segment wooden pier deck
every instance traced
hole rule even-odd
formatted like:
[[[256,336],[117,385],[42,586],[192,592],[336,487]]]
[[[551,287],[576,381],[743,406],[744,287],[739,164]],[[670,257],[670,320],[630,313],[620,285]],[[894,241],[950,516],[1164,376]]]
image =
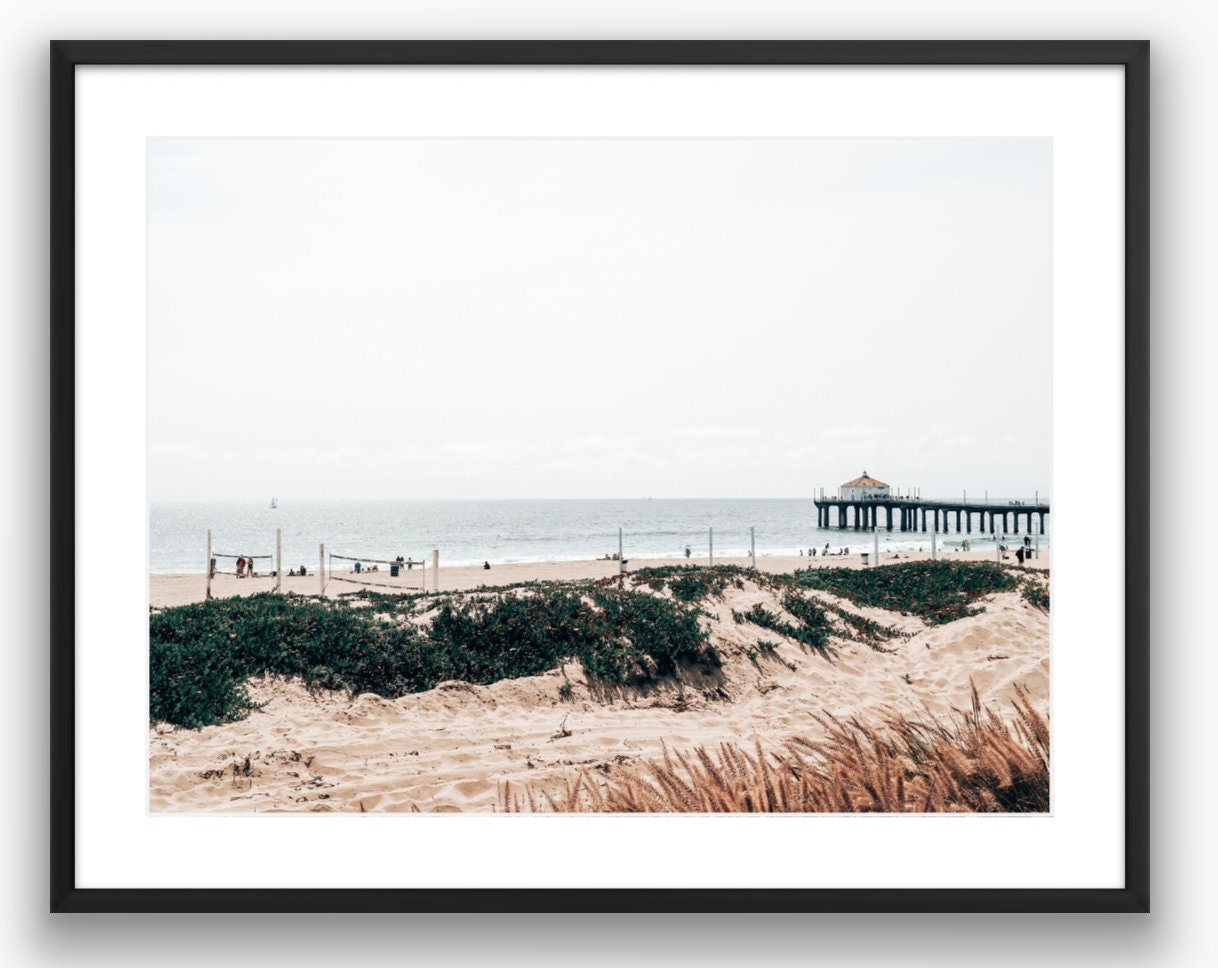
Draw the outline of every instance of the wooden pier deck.
[[[1019,534],[1022,517],[1025,533],[1044,533],[1046,516],[1050,513],[1049,502],[996,502],[907,498],[842,499],[825,497],[814,499],[818,514],[818,527],[865,531],[878,526],[886,530],[949,532],[954,518],[955,532],[972,533],[975,514],[979,533],[1004,533]]]

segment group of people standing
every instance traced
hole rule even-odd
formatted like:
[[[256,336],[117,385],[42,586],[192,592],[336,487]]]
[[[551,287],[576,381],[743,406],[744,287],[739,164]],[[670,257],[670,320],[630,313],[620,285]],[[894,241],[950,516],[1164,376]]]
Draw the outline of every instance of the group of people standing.
[[[840,549],[836,552],[831,552],[829,543],[826,543],[824,549],[819,552],[822,556],[828,556],[832,554],[841,555],[849,555],[849,548],[844,548]],[[807,552],[807,557],[816,557],[818,553],[817,548],[809,548]],[[800,548],[798,556],[803,556],[804,552]]]

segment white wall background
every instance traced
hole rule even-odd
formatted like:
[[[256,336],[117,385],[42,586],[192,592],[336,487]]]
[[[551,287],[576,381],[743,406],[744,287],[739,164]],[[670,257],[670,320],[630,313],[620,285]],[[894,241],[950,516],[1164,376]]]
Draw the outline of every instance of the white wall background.
[[[17,0],[6,5],[0,23],[3,83],[0,99],[0,293],[4,293],[0,383],[6,552],[27,551],[42,561],[47,528],[47,255],[46,43],[51,38],[846,38],[1151,38],[1153,45],[1153,481],[1155,493],[1168,494],[1180,479],[1204,488],[1218,476],[1213,433],[1218,306],[1211,274],[1215,258],[1218,63],[1211,48],[1218,8],[1198,0],[1040,0],[969,5],[949,0],[860,0],[811,3],[795,0],[607,0],[497,3],[492,0],[349,0],[339,5],[312,0],[189,0],[160,6],[134,0]],[[1153,915],[1146,917],[628,917],[403,917],[51,918],[47,913],[46,579],[41,569],[10,569],[2,588],[7,685],[3,706],[6,778],[0,805],[4,849],[0,919],[8,963],[36,965],[300,965],[411,960],[414,964],[549,963],[615,964],[623,958],[733,964],[743,960],[854,965],[1190,965],[1208,963],[1218,952],[1210,908],[1218,897],[1211,865],[1218,855],[1212,810],[1218,788],[1209,748],[1210,706],[1218,665],[1206,594],[1218,579],[1201,534],[1193,548],[1153,545]],[[1151,523],[1169,523],[1164,508]]]

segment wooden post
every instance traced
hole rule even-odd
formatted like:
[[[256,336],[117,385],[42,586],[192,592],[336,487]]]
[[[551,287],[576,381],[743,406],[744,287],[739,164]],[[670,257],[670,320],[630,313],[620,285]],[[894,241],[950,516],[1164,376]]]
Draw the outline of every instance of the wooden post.
[[[438,594],[439,588],[439,554],[438,549],[433,549],[432,563],[433,573],[433,591]]]
[[[623,536],[623,529],[619,526],[619,554],[618,558],[619,562],[619,574],[625,574],[625,568]]]
[[[931,543],[932,561],[937,560],[937,529],[931,532]]]
[[[709,565],[713,568],[713,527],[709,529]]]
[[[325,590],[325,560],[324,543],[319,543],[319,595],[324,596]]]
[[[875,565],[879,565],[880,560],[879,541],[879,535],[878,526],[873,527],[875,558]]]
[[[756,570],[755,536],[755,528],[750,526],[750,551],[753,570]]]
[[[206,566],[206,599],[210,600],[212,597],[211,590],[212,564],[211,546],[212,548],[211,537],[211,529],[207,529],[206,548],[207,559]]]
[[[275,591],[278,593],[281,589],[282,570],[281,563],[281,529],[276,527],[276,578]]]

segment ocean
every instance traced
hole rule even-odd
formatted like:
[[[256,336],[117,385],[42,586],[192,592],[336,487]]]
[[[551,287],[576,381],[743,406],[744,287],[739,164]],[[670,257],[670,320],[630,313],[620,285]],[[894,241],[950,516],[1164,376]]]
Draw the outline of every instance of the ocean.
[[[283,568],[318,567],[318,544],[324,542],[327,554],[373,559],[430,559],[432,550],[439,549],[441,566],[591,559],[618,552],[618,528],[622,528],[625,558],[680,557],[688,546],[692,561],[707,561],[712,528],[715,556],[734,557],[748,554],[753,527],[758,557],[796,555],[809,549],[869,551],[875,546],[871,533],[816,528],[816,510],[811,498],[792,499],[468,500],[393,501],[280,501],[273,510],[267,502],[153,502],[149,510],[149,571],[155,573],[204,573],[206,566],[206,534],[211,529],[213,554],[275,555],[275,529],[281,529]],[[929,550],[930,534],[881,530],[881,551]],[[994,542],[980,533],[960,534],[939,535],[940,547],[957,548],[967,537],[976,551]],[[1051,536],[1051,514],[1039,542],[1046,547]],[[274,566],[260,563],[260,571]]]

